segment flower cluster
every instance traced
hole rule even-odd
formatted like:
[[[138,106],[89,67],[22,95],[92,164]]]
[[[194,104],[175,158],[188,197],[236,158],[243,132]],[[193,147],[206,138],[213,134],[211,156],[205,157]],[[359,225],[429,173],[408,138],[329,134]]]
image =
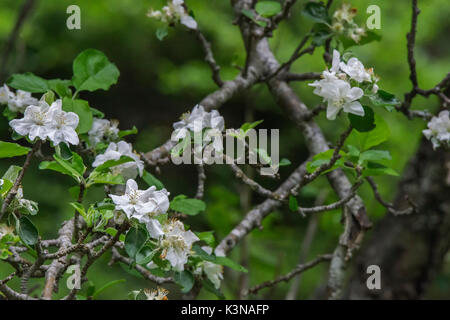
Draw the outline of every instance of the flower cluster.
[[[141,160],[139,155],[133,152],[132,145],[124,141],[120,141],[117,143],[111,142],[103,154],[97,155],[93,163],[93,167],[97,167],[103,164],[107,161],[112,160],[119,160],[123,156],[127,156],[135,160],[128,162],[112,167],[111,170],[114,174],[120,174],[126,179],[134,179],[137,175],[142,176],[144,168],[144,162]]]
[[[169,208],[169,193],[166,189],[158,190],[153,186],[145,190],[139,190],[136,181],[129,179],[126,184],[125,194],[121,196],[109,194],[115,205],[116,210],[122,210],[126,215],[129,220],[133,218],[141,223],[145,224],[150,235],[150,237],[158,241],[158,248],[162,250],[161,258],[167,260],[175,270],[183,270],[188,258],[193,242],[200,240],[192,231],[185,231],[183,223],[175,219],[171,219],[163,223],[157,220],[157,216],[165,214]],[[150,267],[154,266],[152,261]]]
[[[335,11],[333,18],[332,26],[331,27],[334,32],[338,34],[343,34],[352,39],[358,44],[361,39],[361,37],[366,36],[366,32],[365,28],[357,25],[353,20],[357,13],[357,9],[351,7],[351,5],[347,3],[343,3],[342,7]]]
[[[359,100],[364,96],[364,91],[361,87],[373,93],[378,92],[378,87],[376,83],[378,79],[374,74],[372,69],[366,70],[361,62],[355,57],[350,58],[347,63],[343,62],[338,51],[334,49],[333,53],[332,66],[330,70],[325,70],[322,74],[322,79],[314,82],[308,85],[315,87],[314,94],[321,96],[327,103],[327,117],[330,121],[335,119],[340,110],[360,116],[364,116],[364,110]]]
[[[94,118],[92,126],[88,133],[89,142],[91,146],[95,146],[101,142],[106,143],[119,139],[118,132],[119,134],[118,124],[118,120],[110,120],[112,121],[106,119]]]
[[[32,96],[30,92],[23,91],[18,89],[16,93],[12,92],[5,83],[0,89],[0,104],[6,104],[10,111],[17,113],[23,113],[28,106],[38,104],[38,100]]]
[[[217,264],[207,261],[202,261],[194,272],[196,275],[200,275],[205,274],[210,281],[212,282],[216,289],[220,288],[221,281],[223,280],[223,268],[221,265]],[[210,246],[202,246],[201,249],[207,253],[211,255],[213,250]],[[225,255],[220,253],[216,252],[216,256],[223,256]]]
[[[129,179],[126,184],[125,194],[121,196],[110,194],[109,196],[113,201],[117,210],[122,210],[126,215],[128,219],[136,218],[141,223],[146,224],[149,234],[154,238],[158,238],[163,234],[161,225],[158,220],[155,219],[156,216],[166,213],[169,207],[169,200],[168,198],[169,194],[166,189],[164,189],[157,191],[154,185],[146,190],[139,190],[135,180]]]
[[[147,300],[168,300],[167,296],[169,292],[168,290],[160,287],[157,287],[157,289],[144,289],[143,291],[145,296]]]
[[[149,14],[148,12],[148,17],[156,19],[165,23],[172,24],[178,22],[184,25],[188,28],[193,30],[197,29],[197,23],[194,18],[189,15],[184,5],[184,0],[168,0],[167,6],[164,6],[161,11],[157,10],[150,9]]]
[[[158,239],[159,243],[158,244],[162,251],[161,258],[169,261],[174,270],[180,271],[184,270],[184,266],[187,262],[193,243],[200,240],[191,230],[186,231],[183,223],[175,219],[171,219],[162,226],[162,235]]]
[[[427,124],[428,129],[423,130],[423,133],[426,138],[432,142],[434,150],[435,149],[441,146],[445,146],[450,147],[450,119],[448,109],[440,112],[438,116],[433,117]]]
[[[37,104],[26,107],[23,118],[10,121],[10,125],[20,136],[28,136],[31,141],[35,140],[37,138],[44,141],[48,138],[51,141],[56,145],[63,143],[75,145],[79,145],[79,139],[75,130],[77,127],[79,122],[79,118],[77,114],[73,112],[66,112],[62,110],[62,100],[57,100],[50,105],[42,98]]]

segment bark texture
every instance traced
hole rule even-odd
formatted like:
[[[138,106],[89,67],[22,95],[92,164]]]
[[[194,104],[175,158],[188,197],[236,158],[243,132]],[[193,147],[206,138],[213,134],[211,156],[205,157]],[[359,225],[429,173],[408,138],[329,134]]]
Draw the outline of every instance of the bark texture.
[[[356,263],[356,269],[350,281],[347,293],[347,298],[356,299],[420,299],[426,294],[428,286],[441,269],[444,259],[450,248],[450,151],[433,151],[430,142],[424,139],[421,144],[417,153],[407,167],[403,178],[400,183],[395,203],[396,207],[402,209],[407,206],[407,195],[416,207],[415,212],[409,215],[396,216],[389,214],[378,223],[374,229],[370,239],[362,249]],[[381,269],[381,290],[368,290],[366,284],[368,275],[366,271],[369,265],[378,265]]]

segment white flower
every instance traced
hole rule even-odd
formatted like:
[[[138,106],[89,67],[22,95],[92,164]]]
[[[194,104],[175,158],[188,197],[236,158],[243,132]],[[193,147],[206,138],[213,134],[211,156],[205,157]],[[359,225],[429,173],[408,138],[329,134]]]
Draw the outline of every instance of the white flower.
[[[149,300],[168,300],[167,296],[169,292],[168,290],[160,287],[157,287],[157,289],[144,289],[144,293],[148,301]]]
[[[345,21],[348,23],[352,23],[353,19],[356,15],[357,11],[355,8],[351,8],[351,5],[347,3],[343,3],[341,8],[335,11],[333,17],[339,21]]]
[[[118,134],[119,130],[117,127],[119,122],[115,121],[111,121],[104,119],[94,118],[92,126],[88,134],[90,143],[94,146],[101,142],[105,140],[113,140],[118,139]]]
[[[39,100],[33,97],[32,97],[30,92],[23,91],[21,90],[17,90],[15,96],[12,97],[8,102],[8,106],[11,111],[15,112],[19,112],[23,113],[28,106],[33,105],[37,105],[39,102]]]
[[[345,62],[340,62],[339,66],[342,71],[349,75],[351,79],[353,79],[359,83],[366,81],[370,82],[371,80],[371,75],[365,70],[364,66],[357,58],[353,57],[348,60],[347,64],[343,63]]]
[[[216,289],[220,289],[220,284],[223,279],[223,267],[220,265],[208,261],[204,261],[199,264],[199,266],[195,271],[195,273],[199,275],[203,273],[207,276],[207,277],[214,285]],[[208,246],[201,246],[202,250],[203,250],[209,254],[212,254],[212,248]],[[223,255],[216,255],[219,256],[225,256]]]
[[[352,38],[358,44],[361,39],[361,37],[366,36],[366,32],[364,28],[360,27],[357,27],[349,30],[349,34],[350,38]]]
[[[8,226],[4,224],[2,225],[0,225],[0,239],[6,235],[9,234],[13,234],[14,230],[15,229],[11,226]]]
[[[163,226],[163,231],[164,235],[160,238],[160,245],[163,249],[161,256],[164,259],[168,260],[173,268],[178,271],[184,270],[184,266],[187,262],[190,251],[193,243],[200,240],[192,231],[185,231],[183,223],[177,220],[171,220]]]
[[[183,0],[169,0],[168,5],[163,7],[161,11],[156,11],[151,9],[147,15],[149,17],[154,19],[159,20],[165,23],[170,23],[179,22],[184,25],[188,28],[193,30],[197,29],[197,23],[186,11]]]
[[[326,85],[322,88],[322,92],[323,96],[328,103],[327,110],[327,118],[330,120],[334,120],[341,109],[345,112],[354,114],[360,116],[364,116],[364,110],[360,102],[355,100],[359,99],[365,94],[361,88],[355,87],[351,88],[349,84],[345,81],[341,80],[335,80],[335,81]]]
[[[50,107],[44,102],[38,106],[30,105],[25,111],[23,119],[15,119],[9,122],[9,125],[19,134],[23,136],[29,135],[30,140],[34,140],[37,137],[42,140],[44,140],[47,138],[50,131],[50,124],[52,120],[48,112]]]
[[[181,120],[173,124],[174,131],[172,135],[172,140],[177,141],[184,138],[189,130],[195,133],[200,132],[204,129],[210,128],[219,130],[221,133],[224,129],[224,119],[216,109],[210,112],[206,112],[203,106],[197,104],[192,110],[192,112],[190,113],[183,114]]]
[[[19,187],[18,189],[15,197],[8,207],[8,211],[13,212],[18,211],[16,210],[23,212],[24,210],[26,214],[29,214],[33,215],[37,214],[38,210],[38,204],[35,202],[31,200],[25,199],[23,195],[23,191],[22,187]]]
[[[445,110],[440,112],[438,116],[433,117],[427,124],[428,129],[422,131],[425,137],[433,143],[433,149],[435,149],[442,145],[450,146],[450,124],[449,111]]]
[[[169,193],[164,189],[157,191],[156,187],[152,186],[146,190],[139,190],[136,181],[129,179],[126,184],[126,189],[125,194],[121,196],[110,194],[109,196],[113,201],[117,210],[122,210],[129,219],[135,218],[142,223],[146,223],[150,234],[154,238],[158,238],[163,234],[160,223],[154,218],[155,216],[166,213],[169,207],[169,201],[168,197]]]
[[[138,155],[133,152],[131,144],[127,143],[124,141],[120,141],[117,143],[111,142],[106,150],[104,154],[97,155],[93,163],[93,167],[97,167],[109,160],[119,160],[121,156],[127,156],[135,160],[128,162],[112,167],[111,170],[114,173],[120,174],[126,179],[133,179],[137,176],[138,172],[141,177],[143,173],[144,164]]]
[[[10,91],[9,87],[5,84],[1,87],[0,88],[0,104],[8,104],[9,101],[15,97],[15,95],[14,93]]]
[[[56,145],[63,143],[75,145],[78,145],[79,141],[78,135],[75,130],[79,122],[79,118],[77,114],[73,112],[66,112],[62,110],[62,100],[57,100],[53,102],[48,111],[49,116],[51,120],[49,124],[49,129],[48,136],[51,141]]]

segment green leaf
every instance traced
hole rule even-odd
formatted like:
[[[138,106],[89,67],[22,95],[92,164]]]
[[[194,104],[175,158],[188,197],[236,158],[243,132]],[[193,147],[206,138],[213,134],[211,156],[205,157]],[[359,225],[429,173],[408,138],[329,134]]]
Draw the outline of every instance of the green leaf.
[[[174,277],[174,281],[182,288],[181,291],[182,293],[186,293],[190,291],[192,288],[195,282],[194,275],[193,277],[192,273],[186,270],[184,270],[180,272],[175,272]]]
[[[308,173],[312,173],[322,165],[322,164],[329,163],[333,155],[334,151],[334,149],[330,149],[326,151],[318,154],[313,157],[312,161],[308,162],[306,168],[308,172]],[[329,169],[321,173],[324,174],[333,170],[340,167],[344,166],[345,158],[347,155],[344,151],[340,150],[339,154],[343,157],[337,160],[333,166]]]
[[[396,96],[392,94],[382,90],[378,90],[377,94],[371,95],[369,97],[370,101],[374,104],[374,106],[380,107],[384,107],[386,110],[390,111],[394,110],[395,106],[397,106],[401,104],[400,100],[396,98]]]
[[[368,150],[363,152],[362,152],[360,156],[360,161],[375,161],[386,160],[390,160],[392,159],[390,154],[389,151],[383,150]]]
[[[118,132],[119,139],[120,138],[122,138],[129,135],[136,134],[138,133],[138,130],[134,125],[133,128],[129,130],[122,130]]]
[[[39,164],[39,169],[44,170],[50,170],[62,173],[63,174],[70,176],[72,176],[72,173],[68,170],[66,169],[58,163],[54,161],[44,161]]]
[[[291,161],[289,159],[283,158],[282,158],[279,163],[279,167],[283,166],[287,166],[291,165]]]
[[[122,175],[118,174],[114,174],[107,172],[100,173],[94,172],[96,173],[95,175],[91,175],[87,182],[87,187],[89,187],[95,184],[103,184],[116,185],[125,184],[125,181]]]
[[[16,143],[12,143],[0,141],[0,158],[8,158],[17,156],[21,156],[26,154],[32,149],[25,147],[24,147]]]
[[[72,158],[72,162],[63,159],[56,154],[54,154],[54,158],[58,164],[60,164],[65,170],[69,172],[72,177],[77,181],[80,182],[83,180],[83,175],[77,170],[81,170],[80,169],[78,161],[74,161]]]
[[[374,113],[372,109],[371,108],[367,106],[363,106],[364,110],[364,116],[360,116],[350,113],[348,113],[348,117],[352,126],[358,131],[361,132],[367,132],[373,130],[375,127],[374,117]]]
[[[189,215],[196,215],[202,211],[206,210],[206,204],[202,201],[198,199],[190,199],[188,198],[184,195],[179,195],[173,199],[170,203],[170,209],[171,209],[177,212],[183,213]]]
[[[3,179],[3,183],[0,187],[0,192],[1,198],[4,198],[12,187],[13,186],[13,182],[9,180]],[[0,199],[0,206],[2,203],[2,199]]]
[[[22,74],[14,74],[7,80],[7,84],[11,87],[33,93],[45,93],[50,89],[47,80],[37,76],[30,72]]]
[[[226,299],[226,298],[222,292],[218,289],[215,286],[210,280],[206,278],[202,282],[203,287],[210,292],[216,295],[220,300]]]
[[[154,186],[159,190],[163,189],[164,187],[163,183],[150,173],[148,171],[144,170],[142,179],[150,186]]]
[[[264,21],[261,21],[257,20],[255,15],[253,11],[245,9],[244,8],[241,12],[242,14],[250,19],[255,23],[262,27],[266,27],[267,25],[268,24]]]
[[[348,143],[357,144],[360,146],[360,150],[364,151],[369,149],[380,144],[388,139],[390,135],[390,131],[388,126],[382,117],[377,114],[374,115],[375,124],[375,128],[368,132],[360,132],[353,130],[348,139]]]
[[[216,256],[208,254],[207,252],[202,249],[199,245],[195,244],[196,245],[193,245],[192,249],[200,259],[207,261],[216,263]]]
[[[68,160],[72,159],[73,155],[73,153],[68,144],[62,142],[56,146],[55,147],[55,151],[58,156],[65,160]]]
[[[120,283],[122,283],[126,281],[125,279],[121,279],[119,280],[114,280],[109,282],[96,291],[92,296],[92,299],[95,300],[98,296],[100,294],[107,289],[111,287]]]
[[[120,159],[116,160],[109,160],[100,165],[101,166],[96,167],[94,171],[100,172],[105,171],[110,168],[121,164],[133,161],[136,161],[132,158],[127,156],[121,156]]]
[[[81,175],[83,175],[84,174],[86,170],[86,166],[85,166],[82,158],[77,153],[73,152],[72,155],[73,155],[72,160],[72,165],[75,170]]]
[[[245,273],[248,273],[248,270],[244,267],[240,265],[232,260],[226,257],[218,256],[216,256],[214,263],[225,266],[237,271]]]
[[[52,79],[47,81],[48,83],[49,88],[58,94],[61,98],[68,97],[72,97],[72,90],[69,88],[72,84],[71,80]]]
[[[125,239],[125,251],[127,252],[128,256],[134,260],[135,260],[137,254],[145,244],[149,237],[147,230],[141,226],[136,227],[132,228],[127,232]]]
[[[22,169],[22,167],[13,165],[11,165],[5,173],[2,178],[3,179],[9,180],[14,182],[17,178],[19,173]]]
[[[372,31],[366,31],[366,36],[362,36],[359,42],[354,41],[353,39],[345,35],[340,36],[339,39],[341,42],[345,50],[353,46],[359,46],[364,45],[370,43],[374,41],[380,41],[382,38],[382,36]]]
[[[245,133],[249,130],[254,128],[263,122],[265,120],[259,120],[254,122],[248,123],[244,123],[241,127],[240,129]]]
[[[329,19],[327,9],[324,3],[320,2],[307,2],[302,12],[305,16],[313,20],[314,21],[321,23],[328,23]]]
[[[350,157],[355,157],[359,158],[360,154],[360,153],[359,149],[352,145],[348,145],[347,147],[349,151],[348,153]]]
[[[79,99],[73,100],[68,97],[64,97],[63,102],[62,109],[67,112],[72,112],[76,113],[79,117],[79,123],[77,129],[79,134],[87,133],[91,129],[93,121],[93,115],[91,110],[87,101]]]
[[[81,203],[75,202],[70,202],[69,205],[71,206],[82,216],[86,223],[88,227],[90,227],[92,226],[92,222],[90,218],[88,216],[84,207]]]
[[[156,31],[156,36],[158,40],[162,41],[168,34],[168,30],[167,26],[162,26],[164,27],[159,27]]]
[[[3,116],[9,121],[10,121],[16,118],[18,114],[17,112],[14,112],[9,109],[9,107],[5,107],[5,109],[3,111]],[[15,134],[19,137],[21,137],[17,132],[13,131],[13,134]],[[18,140],[19,139],[14,139],[14,135],[13,138],[14,140]]]
[[[290,195],[289,198],[289,209],[294,212],[296,212],[298,209],[298,201],[294,196]]]
[[[72,81],[77,91],[82,91],[86,90],[91,92],[99,89],[108,90],[110,86],[116,83],[120,73],[116,66],[108,60],[108,58],[100,51],[93,49],[87,49],[78,55],[73,64],[73,73],[74,75]]]
[[[327,40],[333,36],[333,34],[328,26],[320,23],[317,23],[313,26],[312,31],[313,35],[312,36],[312,44],[316,46],[321,46],[325,44],[326,40]]]
[[[384,165],[379,163],[373,162],[368,162],[367,167],[367,168],[363,170],[363,175],[364,177],[368,176],[387,175],[395,176],[399,176],[399,175],[395,170]]]
[[[195,233],[199,239],[203,241],[209,246],[213,248],[214,246],[215,248],[215,242],[214,231],[207,231],[205,232],[197,232]]]
[[[140,265],[146,265],[151,261],[158,250],[155,250],[148,246],[145,246],[137,253],[136,258],[136,263]]]
[[[281,6],[279,2],[271,1],[260,1],[256,3],[255,9],[257,13],[264,17],[270,17],[280,12],[281,10]]]
[[[18,230],[18,234],[20,238],[26,245],[31,246],[35,245],[37,243],[39,234],[37,229],[33,223],[30,219],[24,216],[23,216],[19,219]]]

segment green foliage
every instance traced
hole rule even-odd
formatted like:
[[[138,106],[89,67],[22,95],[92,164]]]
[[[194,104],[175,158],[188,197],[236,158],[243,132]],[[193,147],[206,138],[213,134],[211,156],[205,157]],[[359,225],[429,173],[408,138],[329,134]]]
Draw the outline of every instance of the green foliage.
[[[142,179],[150,186],[154,186],[159,190],[163,189],[164,187],[163,183],[150,173],[148,171],[144,170]]]
[[[79,117],[79,123],[77,129],[79,134],[87,133],[91,129],[93,121],[93,115],[88,102],[84,100],[78,99],[74,100],[69,97],[65,97],[63,100],[63,104],[62,109],[67,112],[72,112],[76,113]]]
[[[48,82],[44,79],[31,73],[32,72],[28,72],[23,74],[13,74],[7,81],[7,83],[10,87],[26,91],[33,93],[44,93],[50,89]]]
[[[258,1],[256,4],[255,9],[257,13],[264,17],[270,17],[274,15],[275,15],[281,11],[281,6],[279,2],[273,1]]]
[[[112,84],[116,84],[120,73],[116,66],[108,60],[108,58],[100,51],[93,49],[88,49],[79,54],[73,62],[73,77],[72,81],[77,91],[95,91],[101,89],[108,90]]]
[[[195,282],[194,277],[191,272],[187,270],[183,270],[183,271],[174,273],[174,281],[181,287],[181,291],[182,293],[186,293],[190,291],[192,289]]]
[[[126,235],[124,244],[125,246],[125,250],[131,259],[136,260],[136,255],[142,248],[145,244],[149,237],[147,229],[139,225],[132,228],[128,231]]]
[[[0,158],[7,158],[19,156],[27,154],[31,149],[20,145],[15,143],[10,143],[2,141],[0,141]]]
[[[330,19],[329,20],[327,9],[324,3],[322,2],[307,2],[302,11],[303,15],[311,19],[316,22],[323,23],[328,23]]]
[[[348,113],[348,117],[353,128],[360,132],[367,132],[373,130],[375,127],[375,123],[374,114],[373,110],[369,107],[367,106],[363,106],[364,110],[364,116],[360,116],[350,113]]]
[[[182,213],[189,215],[196,215],[206,209],[206,205],[203,201],[196,199],[191,199],[184,195],[177,195],[170,203],[170,209],[174,210],[174,211]]]
[[[30,219],[24,216],[23,216],[18,220],[17,227],[17,232],[20,238],[23,242],[25,244],[29,246],[32,246],[36,244],[38,240],[39,235],[38,231],[36,227]]]

